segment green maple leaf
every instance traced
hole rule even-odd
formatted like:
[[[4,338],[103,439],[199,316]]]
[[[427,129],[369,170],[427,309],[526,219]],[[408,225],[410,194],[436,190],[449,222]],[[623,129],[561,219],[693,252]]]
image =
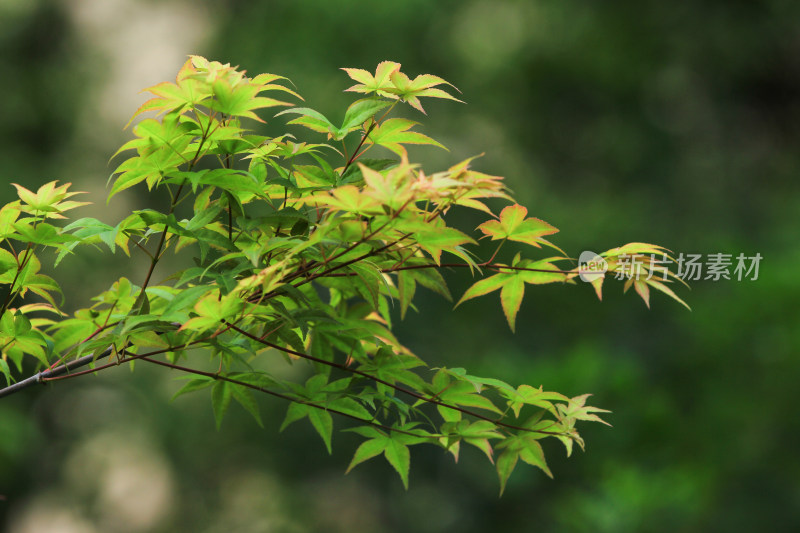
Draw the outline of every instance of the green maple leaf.
[[[360,83],[350,87],[346,91],[368,94],[373,93],[377,95],[394,99],[398,99],[398,96],[389,91],[394,88],[391,78],[392,73],[399,71],[401,64],[390,61],[383,61],[377,66],[375,75],[370,74],[367,70],[352,68],[342,68],[350,77]]]
[[[402,156],[407,152],[402,144],[416,144],[420,145],[425,144],[437,146],[446,150],[447,148],[435,140],[421,133],[409,130],[419,123],[408,120],[397,118],[393,118],[385,121],[373,129],[367,139],[371,143],[382,146]]]
[[[551,244],[540,237],[556,233],[558,229],[535,217],[526,218],[528,210],[523,206],[517,204],[506,207],[501,211],[499,220],[492,220],[479,225],[478,229],[493,240],[506,239],[521,242],[540,247],[540,243]]]
[[[430,97],[447,99],[464,103],[443,90],[434,87],[438,85],[446,84],[458,90],[455,86],[437,76],[426,74],[418,75],[413,81],[406,75],[398,70],[394,72],[390,75],[391,80],[395,87],[394,92],[404,101],[408,103],[416,109],[425,114],[425,112],[419,100],[419,97]]]

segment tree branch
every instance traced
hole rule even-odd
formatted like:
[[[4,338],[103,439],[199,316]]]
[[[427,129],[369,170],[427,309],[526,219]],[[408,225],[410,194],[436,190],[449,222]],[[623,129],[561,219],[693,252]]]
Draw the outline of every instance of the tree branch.
[[[46,384],[46,379],[63,375],[73,370],[87,365],[99,358],[109,356],[112,352],[112,347],[109,347],[98,355],[90,354],[51,369],[39,372],[32,376],[2,389],[0,389],[0,397],[4,397],[36,384]]]
[[[231,324],[225,322],[229,327],[252,340],[286,353],[290,354],[347,372],[361,376],[422,401],[457,411],[494,424],[507,429],[555,435],[565,435],[564,432],[550,432],[542,430],[534,430],[506,423],[467,409],[438,400],[434,397],[429,397],[381,379],[377,377],[342,364],[324,360],[308,354],[274,344]]]
[[[220,374],[203,371],[182,366],[145,357],[140,357],[144,361],[188,373],[208,377],[217,380],[225,381],[233,384],[243,386],[261,392],[292,402],[298,403],[333,413],[392,432],[400,433],[419,438],[430,439],[443,437],[443,435],[432,434],[430,435],[422,435],[381,424],[371,419],[364,419],[330,407],[299,399],[249,383],[231,378]]]

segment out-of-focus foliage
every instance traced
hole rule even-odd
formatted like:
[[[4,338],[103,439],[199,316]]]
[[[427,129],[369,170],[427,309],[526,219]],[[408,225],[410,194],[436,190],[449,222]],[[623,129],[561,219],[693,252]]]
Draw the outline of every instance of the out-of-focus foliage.
[[[344,477],[331,463],[346,464],[347,456],[319,461],[306,450],[319,448],[313,433],[287,432],[276,438],[231,411],[226,432],[207,435],[214,422],[205,403],[176,402],[173,410],[159,407],[175,386],[138,388],[118,383],[80,391],[67,384],[34,397],[16,397],[16,410],[0,413],[3,494],[25,500],[13,508],[14,524],[31,523],[31,516],[71,512],[94,524],[117,524],[121,515],[133,531],[148,519],[166,531],[283,530],[484,531],[490,529],[527,530],[534,515],[540,531],[793,531],[800,527],[800,463],[794,445],[800,430],[794,411],[800,342],[797,332],[798,209],[800,48],[796,27],[800,4],[790,0],[715,3],[504,1],[460,2],[219,2],[213,16],[217,38],[200,52],[260,71],[284,72],[317,110],[332,119],[349,95],[320,103],[342,83],[330,65],[368,66],[385,57],[397,58],[410,72],[434,72],[458,86],[468,105],[426,104],[426,111],[437,118],[424,131],[450,148],[452,153],[420,152],[425,167],[486,151],[476,168],[504,175],[522,205],[561,228],[559,245],[571,251],[648,239],[679,253],[761,253],[764,258],[757,281],[692,282],[692,313],[656,302],[647,314],[607,290],[602,305],[584,289],[561,303],[564,287],[540,287],[518,312],[515,337],[508,336],[503,317],[482,318],[482,304],[465,302],[451,319],[436,299],[418,304],[427,314],[408,313],[398,330],[413,350],[437,351],[452,364],[486,373],[480,361],[490,355],[492,369],[508,380],[542,383],[566,393],[595,392],[594,402],[612,410],[613,431],[586,431],[591,453],[563,463],[552,453],[549,466],[560,474],[552,481],[533,474],[512,477],[500,501],[478,460],[452,467],[435,452],[420,454],[408,494],[397,488],[390,466],[366,463]],[[72,59],[63,16],[29,10],[3,20],[3,79],[60,78],[58,116],[72,117],[77,105],[67,89],[77,82],[66,67],[88,61],[83,55]],[[16,155],[54,132],[43,124],[23,139],[3,120],[2,158],[25,174],[1,177],[8,182],[75,181],[52,163],[53,149],[22,161]],[[124,450],[150,476],[136,499],[96,495],[124,470],[134,491],[137,470],[109,460],[83,462],[86,450]],[[4,83],[2,91],[28,106],[37,101],[36,92]],[[135,505],[148,492],[167,505],[148,515]],[[283,414],[264,404],[261,418],[279,420]],[[109,142],[99,167],[116,147]],[[55,171],[47,179],[35,163]],[[546,327],[524,327],[543,320],[547,308]],[[135,449],[148,450],[146,465]],[[142,368],[134,379],[148,382]],[[374,490],[386,478],[386,491]]]

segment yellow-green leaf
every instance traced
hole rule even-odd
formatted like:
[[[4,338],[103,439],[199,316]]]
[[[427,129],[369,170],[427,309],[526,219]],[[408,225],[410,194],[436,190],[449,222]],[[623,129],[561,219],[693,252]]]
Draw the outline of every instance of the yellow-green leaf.
[[[511,330],[515,332],[515,319],[523,298],[524,292],[524,282],[520,276],[513,276],[504,284],[501,290],[501,301],[503,310]]]
[[[501,211],[499,220],[492,220],[479,225],[478,229],[493,240],[504,239],[526,243],[538,247],[544,241],[541,237],[559,232],[556,228],[541,220],[533,217],[527,218],[527,207],[516,204],[506,207]]]

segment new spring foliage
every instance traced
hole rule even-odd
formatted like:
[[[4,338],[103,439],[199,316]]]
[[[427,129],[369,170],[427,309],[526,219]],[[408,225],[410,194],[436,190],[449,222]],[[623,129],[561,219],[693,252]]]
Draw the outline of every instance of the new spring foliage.
[[[453,85],[429,73],[410,78],[396,62],[384,61],[374,71],[343,69],[356,83],[346,90],[358,95],[338,123],[304,105],[284,77],[265,73],[252,77],[235,67],[192,55],[175,79],[146,89],[153,95],[132,117],[134,137],[116,152],[124,158],[111,175],[109,199],[130,187],[146,187],[167,199],[167,209],[137,209],[113,225],[88,217],[61,224],[66,212],[80,207],[68,185],[46,184],[35,193],[17,184],[19,199],[0,209],[0,281],[7,295],[0,309],[0,371],[9,383],[32,365],[49,368],[94,353],[96,370],[135,360],[182,370],[190,378],[175,395],[207,389],[218,425],[234,400],[261,422],[258,397],[265,394],[289,402],[282,429],[295,421],[308,420],[330,452],[334,427],[338,424],[363,437],[347,470],[381,454],[408,485],[411,446],[426,444],[442,448],[457,460],[462,444],[476,447],[496,466],[502,490],[519,459],[550,474],[540,442],[551,437],[562,442],[569,455],[574,443],[584,447],[576,423],[596,420],[603,410],[586,405],[588,394],[572,398],[526,384],[513,385],[459,368],[446,368],[406,349],[392,332],[393,321],[405,317],[420,286],[451,299],[445,274],[466,267],[477,279],[457,303],[498,291],[502,310],[513,331],[526,287],[548,283],[573,283],[580,271],[550,239],[558,230],[516,203],[500,177],[473,170],[471,158],[430,173],[408,159],[407,144],[445,148],[423,132],[417,122],[392,115],[400,105],[424,113],[424,98],[455,100]],[[40,271],[39,251],[55,248],[57,264],[85,244],[150,256],[148,271],[128,273],[69,318],[59,308],[60,286]],[[610,275],[621,271],[624,257],[639,258],[638,267],[622,276],[648,304],[650,287],[678,299],[668,285],[675,275],[654,276],[653,254],[665,254],[663,247],[635,242],[604,253]],[[293,133],[271,138],[251,129],[269,115],[288,117]],[[475,211],[486,220],[473,229],[449,226],[448,214],[453,207]],[[272,375],[276,364],[304,365],[308,373],[296,382]],[[178,272],[161,271],[161,258],[175,251],[186,261]],[[490,240],[494,254],[478,260],[478,239]],[[507,240],[526,250],[506,259],[502,249]],[[599,298],[605,274],[591,281]],[[217,371],[202,370],[210,357]],[[557,253],[542,257],[543,246]]]

